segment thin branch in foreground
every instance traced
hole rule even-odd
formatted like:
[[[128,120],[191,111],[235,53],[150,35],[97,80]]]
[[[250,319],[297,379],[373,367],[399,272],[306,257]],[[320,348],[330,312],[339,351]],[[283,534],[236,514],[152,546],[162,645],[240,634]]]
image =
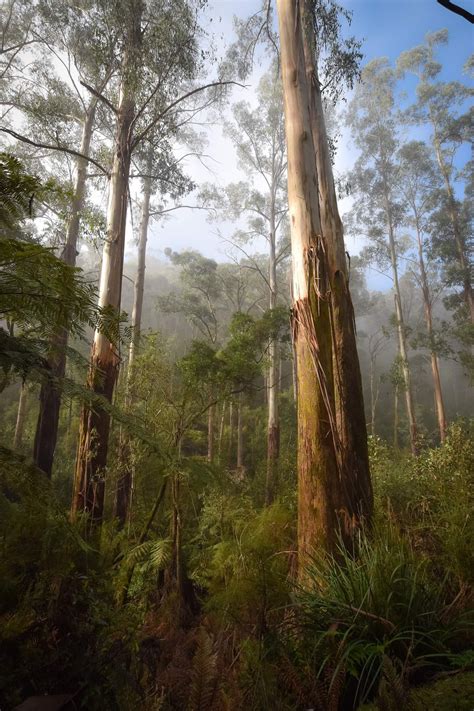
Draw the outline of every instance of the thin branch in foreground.
[[[34,141],[8,128],[0,127],[0,132],[5,133],[22,142],[35,147],[55,151],[66,153],[85,160],[94,165],[105,175],[109,178],[109,171],[104,168],[99,162],[92,158],[73,149],[68,148],[59,144],[55,145],[46,144]]]

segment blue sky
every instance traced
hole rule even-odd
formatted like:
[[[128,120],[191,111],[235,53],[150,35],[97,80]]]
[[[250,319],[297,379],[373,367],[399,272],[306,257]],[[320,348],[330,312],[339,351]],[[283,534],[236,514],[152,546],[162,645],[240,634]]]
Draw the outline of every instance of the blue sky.
[[[467,81],[467,77],[462,73],[462,67],[470,53],[474,52],[474,28],[467,21],[442,7],[434,0],[338,0],[344,7],[353,12],[352,26],[348,32],[363,40],[364,63],[377,57],[386,56],[393,64],[401,52],[423,42],[425,33],[445,28],[449,31],[449,45],[440,48],[439,59],[443,66],[441,79]],[[175,250],[190,248],[199,250],[208,256],[218,259],[226,259],[226,250],[215,234],[215,227],[208,224],[204,214],[193,211],[177,211],[172,219],[151,228],[150,253],[162,259],[165,247],[171,247]],[[238,172],[233,147],[223,135],[218,124],[206,129],[209,145],[206,151],[214,159],[207,162],[211,171],[205,171],[201,165],[189,164],[188,169],[198,183],[204,180],[223,185],[234,180],[242,179]],[[222,50],[224,46],[232,41],[232,16],[248,17],[261,7],[261,0],[211,0],[208,14],[213,20],[210,26],[216,33],[218,49]],[[354,148],[344,132],[336,165],[340,173],[350,168],[355,156]],[[251,100],[262,68],[256,67],[250,86],[245,90],[237,90],[232,97],[232,102],[243,99]],[[390,282],[371,270],[367,275],[370,288],[389,288]],[[402,86],[411,95],[417,82],[414,78],[408,78]],[[356,253],[363,245],[347,240],[350,253]],[[474,11],[473,0],[459,0],[466,7]],[[233,227],[229,225],[223,225],[222,230],[229,237]]]

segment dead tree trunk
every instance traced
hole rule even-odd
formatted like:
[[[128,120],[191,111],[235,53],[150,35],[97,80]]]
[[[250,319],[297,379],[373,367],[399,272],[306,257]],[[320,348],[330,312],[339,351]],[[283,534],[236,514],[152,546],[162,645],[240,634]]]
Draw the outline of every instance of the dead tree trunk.
[[[52,339],[48,358],[49,368],[49,379],[42,384],[40,392],[40,404],[35,436],[33,457],[37,466],[50,476],[52,471],[55,449],[57,441],[60,408],[61,402],[61,382],[65,375],[68,332],[66,328],[61,328]],[[81,215],[84,205],[87,174],[87,159],[78,157],[75,188],[71,206],[71,214],[68,225],[66,239],[61,258],[68,265],[74,267],[76,263],[77,245],[79,233]],[[83,125],[80,153],[85,156],[89,155],[95,117],[97,100],[93,99],[88,108]]]

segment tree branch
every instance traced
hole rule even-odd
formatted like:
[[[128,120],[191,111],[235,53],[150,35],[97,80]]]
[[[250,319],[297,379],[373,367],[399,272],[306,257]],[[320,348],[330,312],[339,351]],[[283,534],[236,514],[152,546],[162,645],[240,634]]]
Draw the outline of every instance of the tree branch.
[[[165,115],[184,100],[209,88],[220,86],[235,85],[245,89],[247,86],[234,81],[216,81],[194,89],[188,92],[171,103],[159,114],[148,125],[138,136],[136,136],[132,143],[132,151],[148,134]]]
[[[444,7],[452,12],[461,16],[469,22],[474,24],[474,15],[467,10],[454,3],[449,0],[437,0],[438,4],[442,5]]]
[[[118,111],[116,107],[99,91],[82,80],[80,80],[80,84],[86,88],[91,94],[101,101],[116,115],[118,115]]]
[[[95,165],[104,175],[109,176],[109,172],[96,160],[86,155],[72,149],[59,145],[50,145],[34,141],[24,136],[23,136],[8,128],[0,127],[0,132],[6,133],[16,139],[22,142],[35,147],[66,153],[85,160]]]

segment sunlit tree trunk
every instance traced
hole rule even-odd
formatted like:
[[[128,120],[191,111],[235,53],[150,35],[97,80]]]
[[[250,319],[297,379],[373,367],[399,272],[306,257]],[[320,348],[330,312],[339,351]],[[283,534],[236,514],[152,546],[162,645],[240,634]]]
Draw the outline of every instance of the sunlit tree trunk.
[[[120,93],[112,172],[110,180],[107,216],[107,237],[103,252],[99,291],[99,306],[118,316],[120,308],[128,195],[128,184],[131,154],[130,133],[134,112],[134,97],[130,85],[129,66],[125,71]],[[102,521],[105,490],[105,469],[107,462],[110,414],[98,405],[93,409],[86,406],[82,409],[76,466],[72,510],[73,516],[79,511],[88,511],[93,524]],[[88,380],[88,387],[96,394],[111,402],[119,367],[119,353],[103,332],[97,330],[94,335]],[[139,23],[135,34],[139,34]]]
[[[285,111],[285,126],[288,156],[288,193],[292,249],[292,325],[298,377],[298,547],[300,575],[314,547],[335,548],[339,522],[346,523],[339,518],[339,504],[340,470],[337,453],[338,442],[334,395],[334,382],[329,304],[328,264],[323,242],[319,208],[318,178],[310,115],[310,95],[306,77],[300,2],[277,1],[280,35],[281,65]]]
[[[447,426],[439,367],[439,360],[434,345],[434,336],[431,297],[424,261],[423,246],[417,215],[415,214],[418,251],[418,258],[425,317],[430,347],[430,356],[433,381],[436,410],[441,443],[445,440]]]
[[[280,431],[279,422],[279,350],[277,340],[272,338],[269,345],[269,368],[267,385],[268,389],[268,413],[267,436],[267,463],[265,499],[266,505],[271,504],[275,496],[279,450]],[[277,305],[277,283],[276,260],[276,236],[274,206],[273,202],[272,208],[270,237],[269,266],[270,309],[275,309]]]
[[[61,328],[52,339],[48,358],[49,368],[49,378],[41,385],[39,412],[35,436],[33,457],[38,467],[51,476],[58,433],[59,417],[61,402],[61,382],[65,374],[68,333],[67,329]],[[71,204],[71,213],[67,229],[66,239],[61,258],[68,265],[74,267],[76,263],[77,246],[79,234],[81,215],[84,206],[88,164],[86,158],[77,158],[77,170],[74,194]],[[93,99],[87,111],[83,125],[80,153],[85,156],[89,155],[95,117],[97,100]]]
[[[27,403],[28,395],[26,383],[22,383],[20,391],[14,435],[13,444],[13,449],[16,450],[22,446],[27,410]]]
[[[310,116],[318,179],[319,205],[322,235],[327,255],[330,290],[330,317],[332,330],[334,383],[338,437],[340,444],[339,455],[343,489],[343,505],[351,522],[355,527],[360,522],[368,522],[372,514],[373,500],[370,474],[362,380],[356,341],[355,317],[350,291],[343,228],[339,213],[328,142],[321,91],[315,59],[316,49],[311,10],[312,3],[308,0],[301,0],[304,50],[307,84],[310,95]]]
[[[140,339],[143,305],[146,262],[146,256],[150,211],[151,185],[151,177],[153,158],[153,149],[150,145],[145,168],[145,177],[143,181],[143,194],[139,232],[138,249],[138,260],[137,271],[134,286],[134,297],[132,311],[132,336],[129,348],[125,402],[125,410],[128,411],[132,405],[132,395],[130,389],[130,381],[136,353],[138,348]],[[115,504],[115,514],[120,526],[124,525],[129,515],[133,490],[133,465],[131,459],[130,439],[127,432],[122,428],[120,435],[118,468],[119,472]]]

